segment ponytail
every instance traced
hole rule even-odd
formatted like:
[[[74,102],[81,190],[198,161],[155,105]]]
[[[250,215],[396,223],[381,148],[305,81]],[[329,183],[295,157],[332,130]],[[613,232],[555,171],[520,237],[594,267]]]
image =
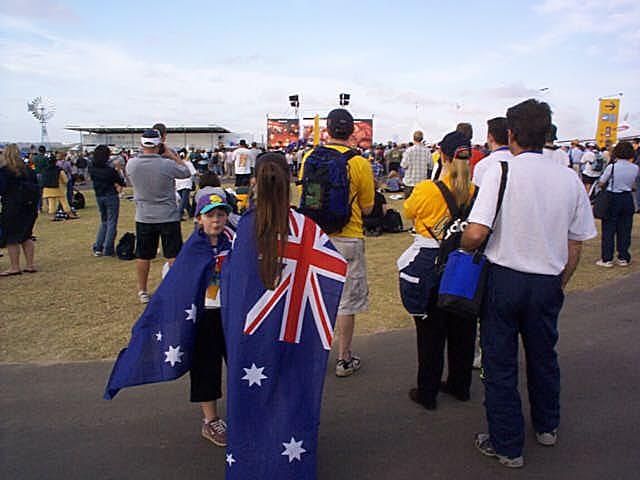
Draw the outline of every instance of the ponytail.
[[[260,275],[262,281],[266,288],[273,289],[279,284],[283,256],[288,236],[290,184],[289,171],[286,161],[283,155],[279,153],[268,153],[259,157],[256,175],[256,202],[255,233]]]
[[[459,208],[467,207],[471,199],[470,189],[471,183],[471,177],[468,159],[454,158],[449,165],[450,178],[451,178],[452,193]]]

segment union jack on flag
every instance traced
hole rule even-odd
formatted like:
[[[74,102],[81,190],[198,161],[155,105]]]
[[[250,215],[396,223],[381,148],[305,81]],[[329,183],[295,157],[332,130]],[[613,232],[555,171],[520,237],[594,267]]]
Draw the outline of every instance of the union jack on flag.
[[[221,291],[222,318],[227,351],[227,423],[226,480],[312,480],[316,479],[318,431],[322,393],[337,312],[348,264],[332,244],[330,239],[314,221],[293,210],[289,210],[289,232],[282,258],[282,271],[276,287],[270,291],[261,281],[255,233],[255,211],[250,210],[240,219],[233,246],[222,268]]]
[[[305,315],[306,304],[310,305],[315,326],[323,346],[326,350],[330,350],[333,337],[333,330],[319,283],[318,275],[344,282],[347,270],[347,262],[336,250],[328,246],[329,237],[319,228],[317,224],[300,213],[290,210],[290,232],[282,260],[284,264],[279,284],[272,290],[266,290],[247,314],[244,329],[244,334],[251,335],[260,327],[274,307],[284,297],[285,303],[279,336],[279,340],[291,343],[299,343]]]

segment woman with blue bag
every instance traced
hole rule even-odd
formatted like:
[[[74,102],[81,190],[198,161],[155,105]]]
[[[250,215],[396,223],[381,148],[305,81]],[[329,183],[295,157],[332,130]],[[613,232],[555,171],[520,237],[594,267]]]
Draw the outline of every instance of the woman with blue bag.
[[[409,398],[430,411],[437,407],[436,396],[441,389],[463,402],[469,399],[476,330],[476,322],[441,310],[437,305],[440,265],[436,265],[439,255],[441,242],[450,235],[461,230],[459,219],[464,219],[470,210],[475,195],[475,187],[471,182],[469,162],[471,151],[470,141],[460,132],[451,132],[444,137],[440,144],[444,169],[439,182],[426,180],[418,184],[404,204],[404,216],[413,220],[416,232],[413,243],[398,259],[400,289],[403,305],[413,317],[416,325],[418,360],[417,388],[411,388]],[[444,363],[444,353],[445,341],[448,346],[448,376],[446,382],[441,382]],[[452,212],[444,195],[454,201],[458,211]]]

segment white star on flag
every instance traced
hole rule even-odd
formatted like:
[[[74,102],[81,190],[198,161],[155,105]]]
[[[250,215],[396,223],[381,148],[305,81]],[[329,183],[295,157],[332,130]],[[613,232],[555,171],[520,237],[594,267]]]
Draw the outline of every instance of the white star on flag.
[[[285,449],[281,454],[289,457],[289,464],[295,459],[301,462],[301,454],[305,453],[306,451],[302,446],[303,441],[296,442],[294,437],[292,436],[289,443],[283,442]]]
[[[226,463],[228,463],[229,467],[233,466],[231,465],[237,461],[234,459],[232,454],[226,454]]]
[[[252,363],[251,368],[243,368],[246,374],[242,379],[248,381],[248,385],[249,387],[255,384],[261,387],[261,380],[268,378],[267,376],[262,373],[265,367],[257,368],[255,364],[256,363]]]
[[[185,309],[185,313],[187,313],[187,316],[185,320],[192,320],[194,324],[196,321],[196,316],[197,310],[196,305],[192,304],[190,309]]]
[[[156,338],[156,339],[158,342],[162,340],[162,335],[161,331],[158,331],[158,332],[154,334]]]
[[[166,356],[165,363],[170,363],[173,368],[176,363],[181,363],[181,357],[185,353],[180,351],[180,344],[175,348],[170,345],[168,351],[164,352]]]

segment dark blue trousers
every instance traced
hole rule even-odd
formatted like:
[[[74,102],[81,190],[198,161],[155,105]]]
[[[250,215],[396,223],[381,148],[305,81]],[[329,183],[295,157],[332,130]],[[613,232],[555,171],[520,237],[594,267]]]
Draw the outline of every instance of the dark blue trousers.
[[[601,257],[603,261],[612,261],[614,252],[614,238],[619,260],[631,261],[629,249],[631,240],[633,217],[635,210],[631,191],[622,193],[613,193],[610,206],[610,216],[602,221]]]
[[[524,442],[524,423],[518,386],[518,338],[522,337],[526,360],[527,383],[533,428],[537,432],[547,432],[559,427],[559,413],[560,373],[555,348],[558,338],[557,321],[564,299],[560,276],[529,274],[492,264],[489,270],[486,291],[480,320],[483,376],[485,388],[485,407],[491,440],[497,453],[512,458],[521,456]]]

